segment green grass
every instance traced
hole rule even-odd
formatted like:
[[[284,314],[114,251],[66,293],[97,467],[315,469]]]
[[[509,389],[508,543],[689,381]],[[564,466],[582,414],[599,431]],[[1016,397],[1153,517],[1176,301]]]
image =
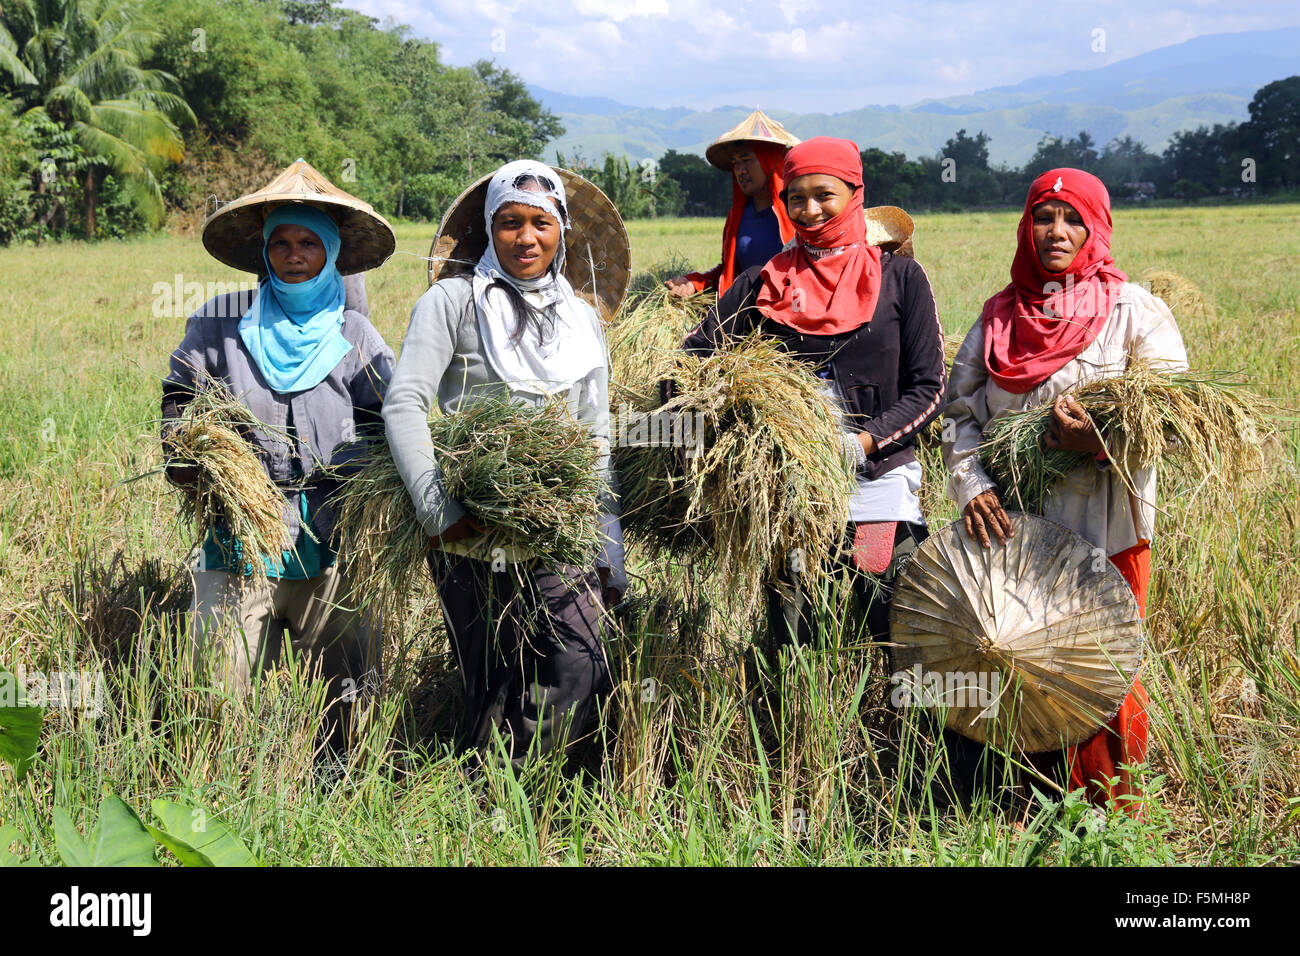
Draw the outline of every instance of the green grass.
[[[1056,794],[1020,815],[981,806],[966,814],[935,801],[924,782],[939,773],[942,753],[927,742],[926,723],[890,718],[881,653],[865,644],[848,609],[827,607],[825,646],[769,666],[751,647],[754,623],[729,617],[711,581],[632,556],[638,578],[622,628],[609,636],[620,679],[604,724],[608,755],[598,779],[572,782],[544,763],[519,779],[501,770],[473,778],[443,743],[457,683],[435,604],[426,598],[402,631],[388,635],[388,673],[362,742],[345,767],[320,768],[308,758],[324,688],[290,667],[263,681],[248,700],[226,698],[186,668],[177,650],[188,602],[186,534],[160,476],[123,483],[157,466],[158,384],[189,312],[155,314],[155,284],[240,280],[207,256],[196,238],[153,237],[123,242],[0,250],[0,275],[9,303],[0,358],[0,401],[7,412],[0,457],[0,667],[101,671],[108,691],[101,716],[53,710],[46,718],[40,755],[21,785],[0,765],[0,825],[16,823],[37,860],[54,863],[53,807],[65,807],[84,833],[107,787],[144,816],[155,797],[203,805],[267,862],[289,864],[512,863],[1247,864],[1293,861],[1300,853],[1300,454],[1294,419],[1287,423],[1272,473],[1234,496],[1210,498],[1163,486],[1149,622],[1153,654],[1143,673],[1154,701],[1148,818],[1102,817]],[[1116,214],[1115,258],[1132,277],[1151,267],[1173,270],[1196,282],[1217,306],[1217,316],[1182,323],[1194,368],[1234,370],[1289,409],[1300,407],[1299,205],[1120,209]],[[968,329],[985,298],[1005,283],[1014,244],[1015,212],[917,216],[916,252],[931,278],[946,331]],[[432,227],[402,224],[396,257],[367,277],[372,318],[396,350],[424,278]],[[636,270],[679,254],[700,269],[717,263],[721,220],[659,220],[629,224]]]

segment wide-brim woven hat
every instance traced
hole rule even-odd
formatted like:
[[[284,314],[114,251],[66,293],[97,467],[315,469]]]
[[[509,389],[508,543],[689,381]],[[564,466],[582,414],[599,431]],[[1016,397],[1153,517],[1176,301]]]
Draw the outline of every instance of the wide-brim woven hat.
[[[1040,517],[1009,512],[1016,533],[1005,544],[985,548],[967,534],[960,520],[928,538],[900,570],[890,612],[895,674],[920,693],[923,706],[946,709],[945,726],[973,740],[1037,752],[1059,749],[1089,739],[1117,713],[1135,679],[1143,656],[1144,640],[1138,603],[1123,576],[1100,549],[1068,529]]]
[[[551,167],[563,181],[570,227],[565,236],[564,274],[576,292],[594,307],[603,320],[608,321],[616,314],[626,293],[631,277],[630,244],[624,223],[613,202],[593,183],[572,171]],[[444,278],[470,274],[487,247],[488,237],[483,215],[490,172],[468,187],[452,204],[443,217],[432,244],[429,271],[430,284]]]
[[[205,221],[202,236],[204,247],[219,261],[246,272],[264,274],[266,269],[263,253],[263,225],[268,214],[278,206],[296,203],[311,205],[326,212],[338,224],[341,244],[336,266],[342,275],[353,274],[377,267],[393,254],[396,243],[393,227],[367,203],[335,187],[327,178],[305,161],[297,160],[275,177],[267,186],[218,207]]]
[[[705,152],[706,161],[718,168],[730,172],[732,168],[731,156],[740,145],[749,142],[775,143],[788,148],[799,144],[800,140],[785,129],[782,125],[759,110],[755,110],[735,127],[720,136],[708,146]]]
[[[911,216],[898,206],[876,206],[865,209],[867,230],[866,241],[886,251],[900,255],[914,256],[912,238],[916,226]]]

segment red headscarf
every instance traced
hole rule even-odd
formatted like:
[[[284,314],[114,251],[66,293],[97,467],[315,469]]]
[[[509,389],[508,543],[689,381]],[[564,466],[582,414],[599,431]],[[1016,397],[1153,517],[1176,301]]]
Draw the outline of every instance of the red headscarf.
[[[732,176],[732,203],[724,225],[722,261],[721,265],[708,273],[690,273],[686,276],[694,283],[697,291],[704,291],[716,272],[718,294],[723,294],[736,278],[736,248],[740,222],[749,199]],[[796,233],[780,196],[786,184],[780,171],[787,148],[781,144],[746,140],[741,146],[752,149],[766,176],[766,188],[772,200],[772,207],[777,217],[779,232],[783,243],[788,242]]]
[[[1017,395],[1028,392],[1076,357],[1095,340],[1107,320],[1121,285],[1128,277],[1116,267],[1110,253],[1112,226],[1109,195],[1101,180],[1086,172],[1071,168],[1057,168],[1041,174],[1030,186],[1018,231],[1018,244],[1011,270],[1012,283],[986,301],[981,318],[985,336],[985,359],[990,376],[1002,388]],[[1035,207],[1051,199],[1066,202],[1078,212],[1089,234],[1069,268],[1059,274],[1045,270],[1034,247],[1031,216]]]
[[[870,322],[879,296],[881,281],[881,250],[866,242],[862,164],[857,145],[848,140],[817,136],[792,148],[786,155],[782,178],[787,183],[800,176],[812,174],[832,174],[855,189],[847,206],[835,217],[809,228],[794,224],[799,241],[795,247],[772,258],[762,271],[762,283],[756,303],[763,315],[806,334],[829,335],[849,331]],[[810,255],[809,246],[815,250],[848,247],[838,254],[820,257]]]

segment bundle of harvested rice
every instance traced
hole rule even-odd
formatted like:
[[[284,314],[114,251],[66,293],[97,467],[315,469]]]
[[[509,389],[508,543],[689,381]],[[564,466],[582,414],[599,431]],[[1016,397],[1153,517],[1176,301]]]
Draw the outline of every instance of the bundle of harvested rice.
[[[229,532],[232,556],[241,555],[255,580],[266,580],[266,561],[277,562],[285,551],[293,547],[284,518],[285,498],[264,469],[255,447],[241,435],[239,429],[270,431],[221,381],[210,380],[195,394],[166,440],[170,464],[197,468],[197,483],[179,488],[182,517],[191,520],[199,542],[222,527]],[[225,535],[214,533],[215,540],[222,541]]]
[[[640,274],[635,278],[619,313],[610,325],[607,336],[611,360],[611,382],[615,387],[615,400],[649,400],[655,393],[658,383],[653,374],[665,357],[678,348],[687,334],[699,324],[707,310],[717,300],[712,293],[703,293],[683,299],[672,295],[663,284],[664,278],[679,274],[675,262]]]
[[[820,577],[827,557],[842,539],[855,472],[842,447],[840,413],[824,393],[819,379],[774,341],[755,333],[703,359],[679,352],[663,365],[661,375],[673,382],[676,395],[657,415],[678,426],[666,436],[672,445],[636,446],[627,441],[616,442],[624,529],[683,558],[714,564],[731,594],[752,605],[761,583],[789,570]]]
[[[535,406],[521,404],[504,395],[479,398],[456,414],[432,419],[430,429],[447,495],[461,503],[471,518],[486,529],[474,542],[484,555],[498,548],[537,557],[547,564],[584,564],[591,560],[601,541],[601,498],[608,486],[596,467],[601,452],[586,428],[571,417],[563,399]],[[360,593],[371,595],[390,609],[402,606],[412,590],[430,545],[386,442],[375,442],[364,465],[352,476],[343,478],[334,500],[341,554],[345,555]]]
[[[1131,489],[1133,470],[1157,467],[1167,459],[1179,475],[1192,482],[1227,490],[1242,472],[1264,465],[1264,443],[1273,430],[1269,417],[1275,406],[1241,385],[1216,376],[1166,372],[1138,360],[1119,376],[1087,380],[1071,391],[1107,441],[1112,462]],[[1007,504],[1040,515],[1046,498],[1058,481],[1090,458],[1086,453],[1049,449],[1042,443],[1054,407],[1051,403],[996,419],[986,426],[980,448],[981,461]]]

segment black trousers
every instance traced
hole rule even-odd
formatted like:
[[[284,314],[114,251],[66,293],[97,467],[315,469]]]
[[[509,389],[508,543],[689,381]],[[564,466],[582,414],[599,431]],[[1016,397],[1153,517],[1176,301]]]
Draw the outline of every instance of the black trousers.
[[[851,549],[857,525],[851,521],[847,526],[844,547],[826,558],[837,571],[848,569],[852,588],[858,595],[864,610],[866,624],[873,640],[887,640],[889,633],[889,615],[894,586],[899,567],[909,554],[929,536],[926,525],[899,522],[896,529],[893,554],[889,565],[882,574],[876,575],[860,571],[852,564]],[[815,638],[815,606],[812,597],[800,586],[799,579],[786,568],[780,578],[781,586],[768,585],[766,589],[769,638],[774,652],[789,644],[807,645]]]
[[[459,731],[461,748],[476,750],[488,761],[497,758],[492,742],[493,729],[500,733],[510,762],[520,768],[532,757],[560,750],[572,759],[584,748],[597,716],[598,697],[612,689],[609,665],[599,631],[603,609],[597,571],[564,565],[549,570],[533,564],[508,564],[495,571],[492,562],[439,553],[430,558],[430,567],[443,609],[445,624],[462,673],[464,709]]]

